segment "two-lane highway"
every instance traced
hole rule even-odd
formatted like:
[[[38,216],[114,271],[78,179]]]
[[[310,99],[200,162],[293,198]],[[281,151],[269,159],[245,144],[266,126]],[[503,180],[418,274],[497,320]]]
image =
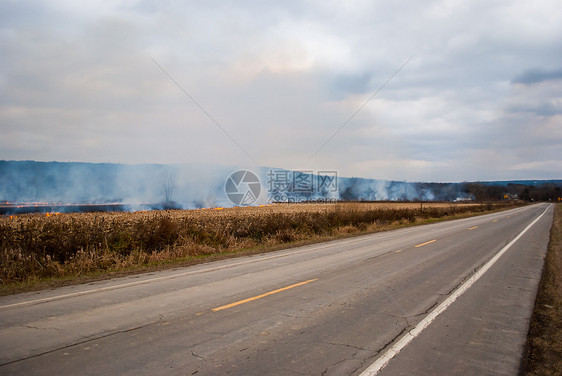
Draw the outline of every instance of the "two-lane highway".
[[[521,356],[547,244],[553,207],[541,204],[477,217],[403,229],[186,268],[0,298],[0,374],[51,374],[282,375],[299,374],[325,375],[374,374],[373,365],[378,359],[382,374],[515,374]],[[427,317],[463,287],[484,265],[487,270],[410,341],[390,356],[388,351],[426,321]]]

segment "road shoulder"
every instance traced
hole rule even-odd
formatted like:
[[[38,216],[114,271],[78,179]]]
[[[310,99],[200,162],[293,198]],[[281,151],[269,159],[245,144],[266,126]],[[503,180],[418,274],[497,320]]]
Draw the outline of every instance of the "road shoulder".
[[[558,374],[562,368],[562,204],[557,204],[555,210],[549,245],[546,256],[542,275],[531,321],[527,343],[528,350],[522,364],[521,375],[553,375]]]
[[[550,221],[547,225],[535,226],[517,241],[480,279],[395,357],[388,364],[379,374],[386,375],[415,374],[420,375],[443,374],[511,375],[518,374],[526,342],[529,323],[541,275],[543,260],[547,245],[552,214],[543,217],[540,221]]]

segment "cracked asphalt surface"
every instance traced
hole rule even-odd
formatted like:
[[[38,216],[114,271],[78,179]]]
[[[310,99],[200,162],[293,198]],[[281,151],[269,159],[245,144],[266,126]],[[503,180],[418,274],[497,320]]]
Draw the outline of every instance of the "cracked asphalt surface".
[[[408,228],[259,255],[216,262],[190,267],[38,292],[0,297],[0,374],[7,375],[90,374],[151,375],[358,375],[399,338],[409,330],[545,210],[548,205],[542,204],[472,218]],[[547,208],[548,212],[478,281],[387,365],[380,374],[515,374],[521,358],[547,243],[553,208]],[[252,298],[256,299],[218,311],[212,309]]]

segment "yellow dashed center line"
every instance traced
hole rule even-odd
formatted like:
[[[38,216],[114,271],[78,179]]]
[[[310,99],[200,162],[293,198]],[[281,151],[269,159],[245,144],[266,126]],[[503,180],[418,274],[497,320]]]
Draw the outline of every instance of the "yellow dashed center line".
[[[284,291],[296,287],[318,280],[318,278],[305,281],[288,286],[275,290],[256,296],[245,299],[225,305],[212,309],[212,311],[218,311],[230,308],[249,302],[260,299],[264,297]]]
[[[396,250],[395,253],[397,253],[402,252],[401,248],[400,250]]]
[[[424,243],[419,244],[413,247],[417,248],[431,243],[436,242],[436,239],[430,241],[428,241]]]
[[[498,222],[497,218],[496,220],[491,221],[493,222]]]
[[[473,226],[475,227],[468,228],[468,230],[472,230],[478,228],[478,226]]]

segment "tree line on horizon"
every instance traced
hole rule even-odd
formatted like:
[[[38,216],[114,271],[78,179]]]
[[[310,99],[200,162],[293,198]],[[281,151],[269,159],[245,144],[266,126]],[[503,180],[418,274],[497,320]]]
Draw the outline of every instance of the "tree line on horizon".
[[[545,183],[537,185],[533,185],[510,183],[503,185],[495,185],[479,183],[465,183],[465,192],[473,197],[477,201],[493,201],[507,199],[517,199],[532,202],[545,201],[560,202],[562,198],[562,184],[550,183]]]

